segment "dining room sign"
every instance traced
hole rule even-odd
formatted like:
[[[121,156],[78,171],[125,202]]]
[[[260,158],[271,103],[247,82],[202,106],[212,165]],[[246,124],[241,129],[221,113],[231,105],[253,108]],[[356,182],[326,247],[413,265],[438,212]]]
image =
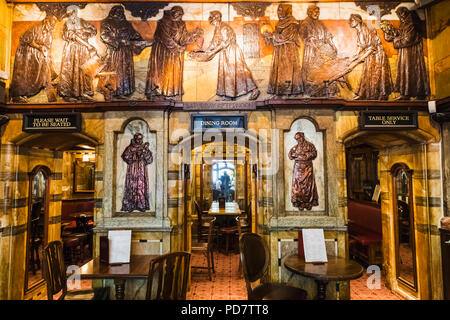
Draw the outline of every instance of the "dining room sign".
[[[40,113],[36,114],[23,114],[23,131],[26,132],[77,132],[81,131],[81,113],[49,113],[43,114]]]
[[[219,130],[240,129],[247,130],[247,120],[246,115],[212,115],[198,114],[191,116],[191,131],[196,132],[203,132],[207,130]]]
[[[379,111],[375,112],[361,111],[359,118],[359,125],[361,130],[380,129],[417,129],[418,125],[418,113],[413,111],[391,112],[393,111]]]

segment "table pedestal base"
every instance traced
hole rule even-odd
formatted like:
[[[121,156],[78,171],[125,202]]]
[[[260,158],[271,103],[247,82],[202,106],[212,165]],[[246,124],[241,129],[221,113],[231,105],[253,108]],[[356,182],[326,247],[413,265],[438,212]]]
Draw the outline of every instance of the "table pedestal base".
[[[114,282],[116,292],[115,294],[116,300],[124,300],[125,294],[125,280],[123,279],[115,279]]]
[[[329,281],[317,280],[316,281],[318,288],[317,296],[317,300],[326,300],[326,290],[328,282]]]

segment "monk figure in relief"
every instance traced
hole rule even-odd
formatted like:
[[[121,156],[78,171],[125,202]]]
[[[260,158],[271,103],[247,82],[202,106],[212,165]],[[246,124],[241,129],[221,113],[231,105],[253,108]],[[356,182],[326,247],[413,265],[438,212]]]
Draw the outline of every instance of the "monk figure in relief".
[[[299,143],[290,150],[288,155],[289,159],[295,161],[293,171],[291,195],[291,201],[294,207],[296,207],[301,211],[305,209],[310,210],[315,206],[319,206],[317,188],[314,175],[313,165],[313,161],[317,156],[317,151],[314,145],[306,140],[303,132],[297,132],[295,135],[295,140]]]
[[[153,155],[149,148],[149,142],[143,143],[143,135],[140,133],[136,133],[131,141],[129,146],[127,146],[122,155],[122,159],[127,163],[127,170],[121,211],[131,212],[135,210],[144,212],[150,209],[149,194],[149,186],[148,175],[146,166],[153,162]]]

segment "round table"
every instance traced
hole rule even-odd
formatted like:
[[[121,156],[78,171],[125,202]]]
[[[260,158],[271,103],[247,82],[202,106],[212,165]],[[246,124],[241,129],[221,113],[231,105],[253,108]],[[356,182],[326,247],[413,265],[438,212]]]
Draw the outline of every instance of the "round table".
[[[296,254],[292,254],[285,259],[284,265],[289,271],[307,277],[313,278],[316,282],[318,286],[318,300],[325,300],[326,296],[326,288],[329,281],[343,281],[355,279],[361,277],[364,270],[362,266],[353,260],[337,257],[328,257],[328,262],[323,264],[306,263],[303,257],[301,257]]]

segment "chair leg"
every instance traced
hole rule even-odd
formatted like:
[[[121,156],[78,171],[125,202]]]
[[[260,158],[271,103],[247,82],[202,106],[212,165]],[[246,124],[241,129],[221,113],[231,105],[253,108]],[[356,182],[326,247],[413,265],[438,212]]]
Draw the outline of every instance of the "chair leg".
[[[212,266],[212,270],[215,275],[214,260],[213,250],[210,251]]]
[[[206,254],[207,257],[208,269],[209,280],[212,281],[211,269],[211,265],[210,256],[208,252]]]

